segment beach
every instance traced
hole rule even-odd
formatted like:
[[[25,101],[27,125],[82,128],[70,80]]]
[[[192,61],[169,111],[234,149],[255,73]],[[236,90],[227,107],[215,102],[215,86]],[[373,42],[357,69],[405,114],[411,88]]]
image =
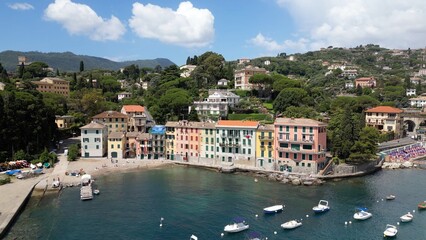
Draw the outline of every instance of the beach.
[[[90,159],[86,159],[82,158],[72,162],[67,161],[67,157],[62,153],[58,153],[58,161],[53,168],[48,169],[44,169],[44,173],[38,176],[24,179],[17,179],[13,176],[11,183],[0,186],[0,238],[4,236],[24,206],[26,202],[31,196],[42,196],[45,194],[56,193],[66,186],[75,186],[79,184],[81,180],[80,175],[75,176],[71,176],[71,172],[76,172],[89,174],[94,178],[104,175],[121,172],[134,171],[161,167],[172,164],[172,161],[164,160],[149,160],[121,159],[112,161],[106,158]],[[53,188],[52,185],[55,180],[59,180],[62,186],[59,188]]]

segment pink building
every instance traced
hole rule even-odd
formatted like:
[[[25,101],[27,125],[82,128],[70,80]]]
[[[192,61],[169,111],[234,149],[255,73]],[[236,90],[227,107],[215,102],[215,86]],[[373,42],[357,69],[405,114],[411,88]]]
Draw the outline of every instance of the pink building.
[[[286,170],[294,172],[315,173],[325,167],[326,161],[326,125],[325,123],[309,119],[299,118],[277,118],[274,123],[274,142],[276,159],[280,170]]]
[[[181,160],[185,161],[197,159],[200,157],[200,153],[201,149],[200,149],[202,138],[201,140],[202,130],[206,127],[204,127],[202,122],[190,122],[186,120],[176,122],[167,122],[166,127],[169,129],[174,129],[174,142],[173,146],[174,158],[177,160]],[[170,152],[170,150],[168,154],[172,152]]]

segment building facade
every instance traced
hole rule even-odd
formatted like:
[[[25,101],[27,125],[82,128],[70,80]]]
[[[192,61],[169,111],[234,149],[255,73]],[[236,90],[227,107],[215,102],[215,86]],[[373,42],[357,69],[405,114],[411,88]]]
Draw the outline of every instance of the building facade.
[[[402,110],[400,109],[388,106],[377,106],[379,107],[372,108],[365,111],[365,117],[366,125],[369,126],[374,127],[382,132],[394,132],[396,138],[402,137],[403,131],[403,125]]]
[[[253,86],[253,85],[249,83],[249,78],[255,74],[267,74],[268,72],[266,69],[257,67],[249,66],[248,66],[244,68],[239,70],[235,70],[234,75],[235,89],[250,90],[252,90]]]
[[[223,163],[256,167],[256,145],[257,141],[256,136],[256,131],[260,122],[254,121],[226,120],[219,120],[216,125],[216,158]]]
[[[124,133],[120,132],[112,132],[108,134],[108,157],[112,159],[122,159],[124,156],[124,152],[126,140],[124,136]]]
[[[165,158],[166,142],[166,127],[163,125],[155,125],[150,129],[150,133],[152,140],[152,150],[153,148],[154,159],[161,159]]]
[[[256,158],[257,164],[256,164],[259,168],[263,168],[267,170],[277,170],[277,165],[275,162],[275,158],[274,153],[275,155],[274,142],[274,124],[265,124],[267,125],[261,124],[258,128],[256,132],[256,140],[257,138],[256,147]]]
[[[426,96],[418,96],[420,97],[411,98],[409,99],[410,103],[411,108],[412,107],[423,108],[426,104]]]
[[[232,92],[226,91],[215,91],[214,93],[210,94],[208,98],[203,101],[199,102],[198,101],[194,102],[195,109],[198,115],[202,117],[214,116],[225,117],[228,115],[229,107],[233,107],[239,103],[240,97]]]
[[[147,116],[145,112],[145,108],[143,106],[139,105],[124,105],[121,109],[121,113],[127,115],[128,117],[128,127],[127,131],[130,132],[146,132],[147,122]]]
[[[275,138],[274,143],[276,151],[275,155],[279,170],[285,170],[293,172],[316,173],[326,166],[326,125],[325,123],[309,119],[299,118],[277,118],[274,123],[274,132]]]
[[[92,117],[93,121],[106,125],[108,128],[109,133],[114,132],[126,132],[128,127],[128,116],[119,112],[115,111],[106,111]]]
[[[42,92],[46,92],[58,94],[67,97],[69,96],[70,89],[69,85],[69,81],[64,80],[59,78],[55,78],[47,77],[39,81],[32,81],[33,84],[37,85],[37,91]]]
[[[355,86],[357,87],[359,86],[363,88],[374,88],[376,85],[376,81],[374,77],[365,77],[363,78],[357,78],[355,81]]]
[[[71,126],[74,122],[74,118],[73,116],[65,115],[63,116],[56,116],[55,118],[55,122],[58,128],[61,129],[66,129],[71,127]]]
[[[105,156],[107,152],[108,134],[108,128],[104,125],[96,122],[92,122],[80,128],[81,130],[81,156],[85,158],[94,157],[101,157]]]

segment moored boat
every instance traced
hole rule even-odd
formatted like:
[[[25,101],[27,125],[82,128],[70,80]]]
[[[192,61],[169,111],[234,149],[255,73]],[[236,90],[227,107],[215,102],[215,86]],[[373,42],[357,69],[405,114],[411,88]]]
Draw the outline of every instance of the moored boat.
[[[191,235],[190,238],[190,240],[198,240],[198,237],[194,235]]]
[[[268,207],[267,207],[263,209],[265,214],[266,212],[267,214],[272,213],[276,213],[282,211],[283,211],[283,207],[285,206],[282,205],[276,205]]]
[[[96,195],[99,195],[100,193],[101,192],[97,189],[96,189],[92,192]]]
[[[239,217],[235,217],[237,218],[234,218],[232,223],[227,225],[224,227],[224,231],[230,233],[234,233],[243,231],[249,228],[249,225],[245,222],[244,218]]]
[[[331,209],[330,208],[328,204],[328,201],[324,200],[320,200],[318,204],[318,205],[313,207],[313,211],[316,213],[322,213],[327,211]]]
[[[291,220],[285,223],[281,224],[281,227],[284,229],[293,229],[301,226],[302,224],[302,222],[298,220]]]
[[[409,212],[408,213],[400,217],[401,222],[408,222],[412,221],[412,220],[414,216]]]
[[[396,235],[398,231],[396,227],[396,226],[388,224],[387,223],[386,228],[384,232],[384,237],[392,237],[396,236]]]
[[[387,197],[386,195],[386,200],[394,200],[396,198],[395,195],[388,195]]]
[[[357,208],[355,213],[353,217],[355,218],[353,219],[360,220],[365,220],[373,216],[372,215],[372,214],[368,212],[367,213],[367,208]]]
[[[418,204],[418,208],[421,210],[426,209],[426,201],[424,201]]]

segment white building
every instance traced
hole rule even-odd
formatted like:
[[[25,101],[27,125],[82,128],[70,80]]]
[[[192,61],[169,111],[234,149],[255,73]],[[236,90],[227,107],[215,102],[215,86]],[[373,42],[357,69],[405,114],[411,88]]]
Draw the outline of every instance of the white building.
[[[0,83],[0,90],[3,91],[6,85],[5,83],[1,82]]]
[[[91,157],[103,157],[107,153],[108,133],[108,128],[104,125],[96,122],[92,122],[80,128],[81,130],[81,155],[86,158]]]
[[[131,98],[132,96],[132,94],[128,92],[121,92],[120,94],[119,92],[117,99],[118,97],[118,101],[120,101],[125,98]]]
[[[255,167],[256,163],[256,130],[259,126],[259,122],[255,121],[227,120],[220,120],[216,125],[216,158],[223,163],[233,164],[237,166],[240,165],[251,166]]]
[[[226,79],[220,79],[217,84],[219,86],[227,86],[229,81]]]
[[[195,65],[184,65],[179,68],[182,70],[182,71],[180,75],[182,77],[189,77],[194,69],[198,66]]]
[[[416,94],[416,89],[406,89],[406,96],[415,96]]]
[[[424,107],[426,104],[426,96],[420,96],[415,98],[411,98],[409,99],[410,103],[410,106],[413,107]]]
[[[232,92],[226,91],[215,91],[213,94],[209,95],[209,97],[203,101],[194,102],[195,109],[199,115],[204,115],[227,116],[230,107],[235,107],[239,102],[240,97]]]
[[[348,89],[353,89],[354,87],[354,83],[352,82],[346,82],[345,84],[345,88]]]

